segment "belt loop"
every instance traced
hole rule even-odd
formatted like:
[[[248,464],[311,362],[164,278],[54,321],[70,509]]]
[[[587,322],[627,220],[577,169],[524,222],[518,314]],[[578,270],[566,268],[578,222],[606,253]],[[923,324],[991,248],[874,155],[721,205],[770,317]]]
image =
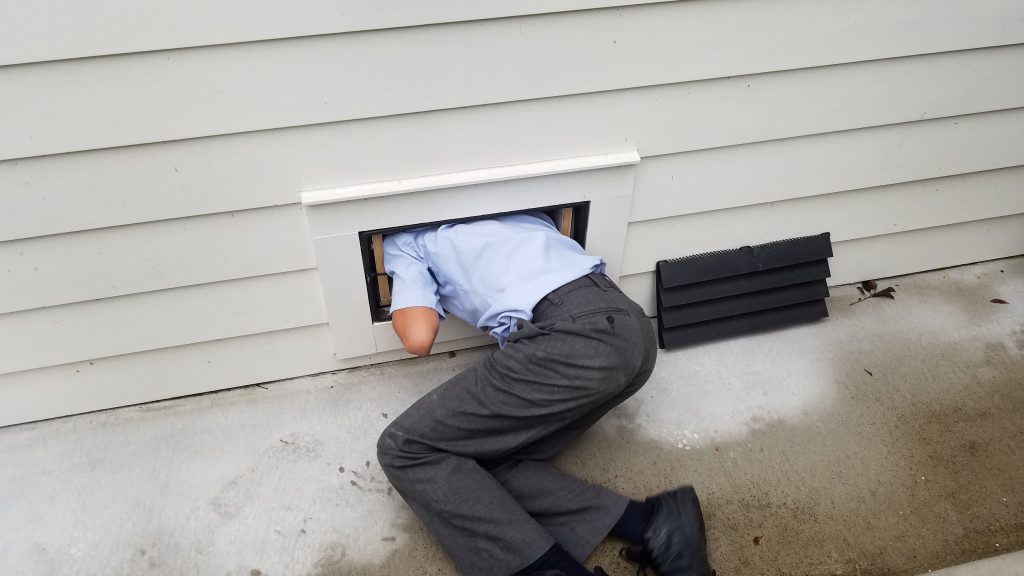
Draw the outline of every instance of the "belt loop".
[[[562,305],[562,301],[561,296],[557,294],[557,290],[549,293],[541,300],[545,300],[555,307],[559,307]]]
[[[610,282],[604,274],[598,273],[594,273],[588,274],[588,278],[597,286],[604,292],[608,291],[610,287],[608,284]]]

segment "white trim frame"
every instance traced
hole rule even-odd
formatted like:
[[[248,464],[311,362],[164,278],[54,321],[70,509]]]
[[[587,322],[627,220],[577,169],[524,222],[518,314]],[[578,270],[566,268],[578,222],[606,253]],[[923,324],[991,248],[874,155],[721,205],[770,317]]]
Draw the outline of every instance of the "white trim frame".
[[[620,271],[639,155],[631,151],[507,166],[302,192],[302,198],[319,271],[335,357],[353,365],[380,361],[369,356],[402,349],[388,322],[374,322],[369,309],[359,237],[359,232],[485,215],[584,202],[589,202],[586,250],[602,257],[608,262],[607,274],[617,281]],[[454,318],[443,322],[436,342],[463,341],[467,347],[485,344],[491,340],[474,328]]]

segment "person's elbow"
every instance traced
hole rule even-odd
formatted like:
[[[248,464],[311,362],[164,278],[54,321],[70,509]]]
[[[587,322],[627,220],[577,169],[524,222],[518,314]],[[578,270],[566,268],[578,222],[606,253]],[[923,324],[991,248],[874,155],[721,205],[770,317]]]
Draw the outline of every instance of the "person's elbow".
[[[403,339],[403,346],[407,352],[416,356],[422,357],[430,355],[431,350],[434,342],[434,337],[426,334],[418,334],[409,336]]]
[[[425,356],[429,355],[438,332],[440,319],[438,314],[433,308],[423,307],[411,307],[395,311],[392,315],[392,324],[406,351],[417,356]]]

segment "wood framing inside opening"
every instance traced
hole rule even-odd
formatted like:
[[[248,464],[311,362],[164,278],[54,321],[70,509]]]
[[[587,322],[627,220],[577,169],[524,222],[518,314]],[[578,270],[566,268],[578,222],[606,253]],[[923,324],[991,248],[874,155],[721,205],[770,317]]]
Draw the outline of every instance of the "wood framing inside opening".
[[[383,234],[375,234],[371,236],[372,240],[372,249],[374,257],[375,272],[377,281],[378,299],[381,306],[390,306],[391,300],[391,279],[386,273],[384,262],[383,243]]]

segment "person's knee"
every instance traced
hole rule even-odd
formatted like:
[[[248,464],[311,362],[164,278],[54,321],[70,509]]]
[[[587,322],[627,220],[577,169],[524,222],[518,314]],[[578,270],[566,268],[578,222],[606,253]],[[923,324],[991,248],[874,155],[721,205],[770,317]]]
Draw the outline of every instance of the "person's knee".
[[[399,437],[392,424],[387,427],[381,434],[377,442],[377,460],[386,473],[392,469],[399,453]]]

